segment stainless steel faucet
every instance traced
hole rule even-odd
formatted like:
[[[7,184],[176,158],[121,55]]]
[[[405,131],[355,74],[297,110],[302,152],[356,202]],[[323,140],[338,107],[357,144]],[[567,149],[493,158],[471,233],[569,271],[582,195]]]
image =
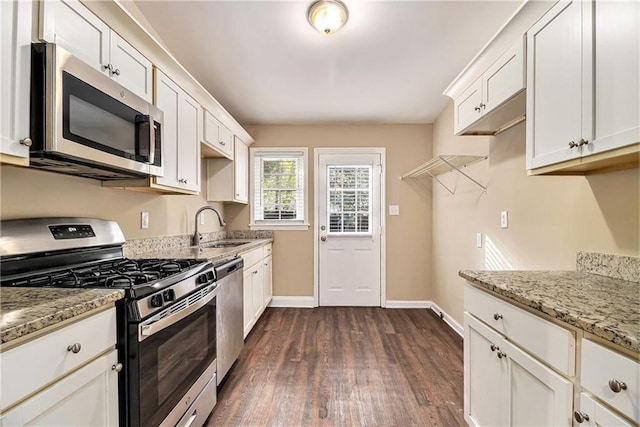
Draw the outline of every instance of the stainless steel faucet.
[[[196,212],[195,217],[195,230],[194,234],[192,238],[192,245],[197,247],[200,243],[202,237],[198,230],[198,223],[199,215],[205,210],[211,210],[215,212],[218,218],[220,226],[222,227],[226,226],[226,224],[220,213],[212,206],[206,205],[201,208]]]

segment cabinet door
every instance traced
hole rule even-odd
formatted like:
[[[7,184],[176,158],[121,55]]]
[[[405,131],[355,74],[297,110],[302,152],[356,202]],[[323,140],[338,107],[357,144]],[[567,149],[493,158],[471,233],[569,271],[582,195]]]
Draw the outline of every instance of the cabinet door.
[[[245,269],[243,275],[243,319],[244,339],[248,335],[253,325],[254,316],[252,296],[252,279],[253,277],[252,270]]]
[[[482,102],[482,79],[480,77],[454,101],[454,132],[458,134],[481,117],[482,109],[480,105]]]
[[[150,61],[141,54],[132,46],[113,31],[110,32],[110,59],[113,69],[111,77],[116,80],[122,85],[131,91],[149,102],[152,102],[152,65]]]
[[[178,178],[181,188],[193,191],[200,191],[200,147],[201,123],[202,111],[200,105],[192,98],[180,90],[180,104],[178,118]]]
[[[206,146],[214,150],[207,154],[203,149],[203,155],[210,157],[225,157],[232,160],[233,158],[233,136],[229,130],[215,117],[210,112],[206,111],[204,113],[204,131],[203,140]]]
[[[497,357],[499,350],[498,346],[503,337],[473,317],[465,311],[464,316],[464,412],[467,423],[472,426],[500,426],[507,425],[505,416],[506,388],[504,382],[507,376],[507,364],[506,359]]]
[[[114,370],[117,363],[117,351],[113,350],[52,385],[3,415],[0,419],[0,425],[7,426],[39,425],[52,426],[56,425],[99,426],[118,426],[118,373]]]
[[[0,44],[2,54],[0,63],[1,87],[0,108],[3,112],[0,116],[0,155],[5,154],[16,157],[10,158],[4,157],[0,160],[28,166],[29,146],[20,142],[29,137],[30,76],[31,40],[31,26],[32,2],[28,1],[12,0],[0,2],[1,13]]]
[[[524,44],[524,38],[522,37],[491,66],[482,76],[482,93],[483,103],[482,111],[483,115],[490,112],[501,104],[517,94],[525,88],[525,76],[524,57],[525,53]]]
[[[264,276],[263,280],[264,286],[263,296],[264,300],[263,305],[266,309],[272,298],[273,294],[272,267],[272,256],[267,256],[264,260],[263,266],[264,270],[263,274]]]
[[[580,398],[580,407],[579,411],[584,420],[580,425],[587,427],[630,427],[633,425],[616,414],[603,405],[597,402],[589,395],[585,393],[581,393]]]
[[[572,383],[547,367],[506,340],[503,340],[500,345],[501,350],[507,355],[508,365],[508,379],[507,383],[508,397],[508,422],[504,425],[527,426],[572,426],[572,406],[573,388]]]
[[[262,262],[258,262],[252,270],[252,313],[254,320],[254,322],[258,320],[264,309],[264,299],[263,295],[264,285],[264,271],[263,267]]]
[[[234,200],[243,203],[248,203],[248,147],[240,140],[236,137],[235,142],[234,169]]]
[[[40,2],[40,38],[45,41],[56,43],[72,54],[105,74],[110,75],[106,67],[109,63],[109,27],[92,13],[77,0],[50,0]]]
[[[578,143],[583,133],[582,123],[583,107],[588,113],[588,107],[584,98],[582,71],[584,53],[582,49],[582,6],[580,1],[560,1],[527,32],[527,109],[526,162],[527,170],[575,158],[580,156],[580,147],[570,147],[571,142]]]
[[[594,120],[593,133],[584,137],[593,143],[585,147],[583,155],[605,151],[640,142],[640,1],[587,1],[585,7],[589,9],[584,14],[592,13],[594,17],[593,27],[594,65]]]
[[[178,164],[179,159],[178,152],[178,137],[179,133],[178,118],[180,103],[180,97],[181,89],[161,71],[156,68],[155,93],[155,105],[164,112],[162,132],[163,142],[162,160],[164,171],[164,176],[155,178],[158,184],[174,187],[180,187],[181,184],[178,180],[179,167]]]

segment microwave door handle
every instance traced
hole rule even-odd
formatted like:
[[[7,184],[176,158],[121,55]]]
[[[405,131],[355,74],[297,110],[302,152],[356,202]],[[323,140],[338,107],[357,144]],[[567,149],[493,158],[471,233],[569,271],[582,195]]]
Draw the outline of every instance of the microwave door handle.
[[[156,140],[155,135],[155,122],[152,115],[148,115],[149,123],[149,164],[154,166],[155,160],[155,144]]]

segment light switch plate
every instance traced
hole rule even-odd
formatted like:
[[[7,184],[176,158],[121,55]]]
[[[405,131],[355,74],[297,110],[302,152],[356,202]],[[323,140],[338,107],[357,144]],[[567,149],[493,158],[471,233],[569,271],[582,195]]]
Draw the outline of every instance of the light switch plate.
[[[391,216],[395,216],[399,215],[399,205],[389,205],[389,215]]]
[[[500,218],[501,228],[506,229],[508,228],[508,211],[502,211],[501,214]]]
[[[141,228],[144,229],[148,229],[149,227],[149,212],[143,212],[145,211],[141,212]]]
[[[483,238],[482,233],[478,232],[476,235],[476,248],[482,248],[482,240]]]

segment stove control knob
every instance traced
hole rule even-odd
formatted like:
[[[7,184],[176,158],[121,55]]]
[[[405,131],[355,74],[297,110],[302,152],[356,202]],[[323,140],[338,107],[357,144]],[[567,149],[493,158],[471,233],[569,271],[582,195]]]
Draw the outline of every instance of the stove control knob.
[[[205,274],[207,275],[207,279],[211,282],[215,280],[215,276],[213,272],[214,271],[209,271]]]
[[[204,284],[208,283],[208,279],[206,274],[202,274],[198,276],[197,281],[198,284]]]
[[[163,305],[163,298],[161,294],[154,294],[156,295],[152,295],[149,300],[149,303],[151,307],[162,307]]]
[[[163,291],[162,295],[165,302],[169,302],[175,300],[175,291],[172,289],[168,289],[164,291]]]

